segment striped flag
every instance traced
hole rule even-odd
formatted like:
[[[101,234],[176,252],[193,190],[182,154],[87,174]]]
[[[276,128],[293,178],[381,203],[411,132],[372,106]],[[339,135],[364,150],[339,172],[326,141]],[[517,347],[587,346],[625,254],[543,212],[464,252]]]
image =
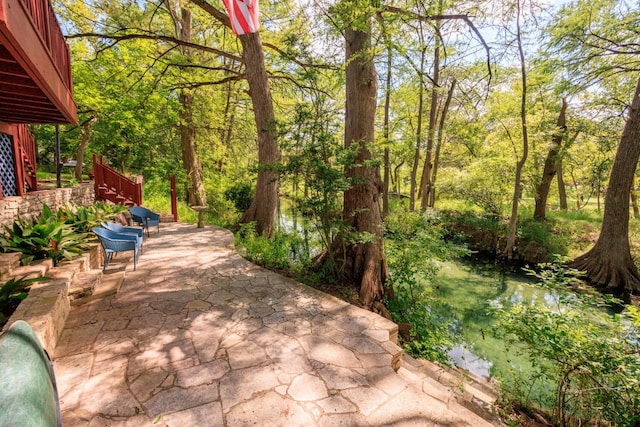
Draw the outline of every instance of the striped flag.
[[[258,0],[222,0],[230,18],[232,30],[236,35],[240,35],[257,32],[260,26]]]

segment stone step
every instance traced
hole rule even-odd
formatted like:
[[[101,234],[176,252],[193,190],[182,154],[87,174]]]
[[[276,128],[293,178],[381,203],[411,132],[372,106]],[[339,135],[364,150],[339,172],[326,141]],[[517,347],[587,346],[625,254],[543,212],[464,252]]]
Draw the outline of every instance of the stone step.
[[[76,273],[71,282],[69,290],[69,299],[72,301],[92,295],[96,287],[98,286],[102,279],[103,273],[101,270],[96,270],[92,270]]]
[[[497,384],[492,384],[466,371],[461,371],[457,369],[447,367],[425,360],[418,360],[418,362],[423,368],[428,375],[442,383],[449,383],[454,387],[465,388],[475,396],[487,402],[494,403],[500,396],[499,392],[496,390]]]
[[[13,270],[21,265],[20,264],[21,254],[16,252],[11,252],[7,253],[0,253],[0,277],[4,281],[8,280],[11,275]]]
[[[69,260],[60,261],[57,267],[61,267],[70,266],[73,270],[83,272],[98,268],[102,265],[103,259],[102,249],[99,243],[90,243],[89,246],[90,246],[89,250],[76,257]]]
[[[448,368],[432,362],[421,359],[415,359],[407,355],[403,355],[403,368],[397,372],[425,393],[447,404],[454,401],[491,423],[500,424],[500,420],[495,411],[494,404],[499,397],[499,393],[487,382],[467,372],[463,372],[453,368]]]
[[[83,304],[115,294],[119,291],[124,281],[125,275],[125,271],[119,271],[108,274],[103,274],[101,282],[95,286],[92,294],[74,300],[70,303],[75,306]]]
[[[443,385],[429,377],[423,375],[421,376],[419,372],[415,372],[411,367],[402,366],[398,371],[398,374],[408,382],[414,384],[418,389],[436,399],[437,399],[446,404],[455,400],[454,394],[450,388]]]
[[[8,326],[17,320],[23,320],[30,324],[43,346],[49,354],[52,354],[69,313],[70,307],[69,300],[67,296],[69,285],[69,281],[65,279],[60,279],[47,282],[37,282],[32,285],[27,298],[20,304],[7,323]]]
[[[50,269],[53,268],[53,262],[50,258],[45,260],[41,260],[35,261],[30,264],[26,266],[20,266],[12,269],[10,276],[18,278],[23,277],[29,278],[38,277],[45,277]]]

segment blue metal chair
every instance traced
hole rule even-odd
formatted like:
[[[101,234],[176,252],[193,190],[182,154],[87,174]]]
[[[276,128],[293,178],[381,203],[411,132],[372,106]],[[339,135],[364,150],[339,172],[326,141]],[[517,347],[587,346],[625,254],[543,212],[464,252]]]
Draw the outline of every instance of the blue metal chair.
[[[123,234],[112,231],[105,228],[95,227],[91,229],[99,239],[105,254],[105,259],[103,271],[106,269],[114,254],[121,252],[134,251],[134,271],[135,271],[137,264],[139,250],[138,241],[138,236],[131,234]]]
[[[129,234],[134,235],[138,237],[137,242],[139,248],[141,253],[143,252],[143,230],[139,228],[135,227],[129,227],[113,222],[102,222],[101,225],[103,228],[122,234]]]
[[[149,226],[157,226],[157,230],[159,233],[160,215],[148,209],[141,206],[133,206],[128,209],[131,215],[134,222],[142,225],[147,231],[147,235],[149,236]]]

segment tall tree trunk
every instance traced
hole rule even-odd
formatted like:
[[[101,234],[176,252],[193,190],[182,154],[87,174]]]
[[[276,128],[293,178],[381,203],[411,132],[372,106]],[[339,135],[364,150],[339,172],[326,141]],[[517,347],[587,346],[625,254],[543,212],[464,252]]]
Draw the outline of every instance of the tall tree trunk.
[[[564,211],[568,210],[566,187],[564,180],[563,167],[563,159],[560,155],[556,164],[557,176],[557,180],[559,201],[559,205],[560,209]]]
[[[258,139],[258,149],[259,169],[255,196],[250,206],[242,216],[240,223],[256,222],[256,233],[269,237],[274,237],[276,224],[279,184],[279,174],[278,169],[280,158],[280,152],[276,138],[275,116],[260,37],[258,32],[238,36],[243,48],[242,58],[245,64],[246,74],[255,117]]]
[[[249,93],[252,101],[258,137],[258,152],[259,168],[255,196],[250,206],[241,217],[240,223],[256,222],[256,233],[270,237],[274,236],[276,224],[279,186],[279,170],[280,152],[275,133],[275,116],[264,59],[264,54],[259,33],[255,32],[238,36],[243,49],[242,58],[245,68],[245,74],[249,87]],[[214,18],[226,26],[231,27],[229,16],[214,7],[205,0],[190,0],[195,4]]]
[[[384,163],[383,186],[383,207],[382,214],[383,218],[388,216],[390,211],[389,204],[389,197],[390,171],[391,167],[390,162],[389,133],[390,120],[389,116],[390,112],[391,83],[392,75],[392,49],[391,44],[387,44],[387,68],[385,92],[384,117],[384,126],[383,124],[385,145],[384,152]]]
[[[217,162],[217,171],[222,172],[225,163],[225,159],[231,158],[232,159],[236,157],[231,142],[235,120],[236,107],[237,101],[237,95],[232,95],[231,82],[228,82],[226,86],[226,96],[225,107],[223,115],[223,125],[220,131],[220,140],[224,148],[229,151],[230,155],[225,153]]]
[[[630,193],[630,199],[634,216],[634,219],[639,219],[640,217],[640,208],[638,204],[638,200],[637,193],[635,187],[635,183],[636,182],[632,183],[632,187]]]
[[[392,176],[394,177],[395,191],[397,193],[398,197],[401,197],[402,189],[401,190],[400,170],[403,165],[406,162],[402,161],[399,164],[394,167],[394,170]]]
[[[384,255],[384,249],[382,237],[382,220],[379,207],[379,197],[382,189],[379,168],[373,165],[371,147],[374,140],[374,125],[376,105],[377,78],[371,50],[371,33],[348,28],[344,31],[346,43],[346,80],[345,147],[357,146],[357,153],[354,165],[348,167],[346,174],[352,185],[344,194],[343,219],[348,227],[336,236],[323,260],[330,260],[334,265],[338,265],[348,280],[359,286],[359,295],[361,304],[370,309],[386,316],[390,317],[382,302],[388,271]],[[352,237],[354,232],[368,237],[364,239],[356,239]]]
[[[206,191],[204,187],[201,163],[197,154],[196,137],[196,130],[193,118],[194,92],[186,90],[181,90],[178,98],[180,105],[179,117],[180,121],[179,126],[181,141],[182,162],[187,176],[186,201],[190,206],[201,206],[206,205]],[[177,36],[181,40],[187,42],[191,42],[192,38],[192,15],[190,10],[178,4],[171,4],[167,4],[173,19]],[[190,49],[181,45],[180,52],[188,58],[190,55]],[[189,71],[182,70],[184,73]]]
[[[417,115],[417,121],[416,138],[414,156],[411,174],[409,210],[414,212],[415,208],[415,202],[418,184],[417,181],[417,173],[419,168],[420,158],[420,153],[422,142],[422,122],[424,107],[424,67],[426,52],[426,47],[424,47],[421,52],[421,58],[419,74],[418,110]]]
[[[522,141],[523,149],[521,157],[517,162],[516,167],[514,183],[514,190],[512,202],[512,210],[509,225],[509,229],[506,246],[504,252],[510,261],[513,257],[513,251],[515,244],[517,225],[518,206],[522,191],[522,172],[528,156],[528,134],[526,108],[527,94],[527,78],[525,58],[522,43],[522,35],[520,23],[521,15],[521,7],[520,0],[517,0],[517,15],[516,19],[517,31],[516,35],[519,54],[522,89],[520,114],[522,133]]]
[[[569,266],[586,272],[587,276],[592,283],[609,291],[640,293],[640,276],[631,256],[628,232],[629,226],[629,195],[633,184],[634,176],[640,154],[640,79],[639,79],[625,126],[618,147],[610,174],[608,190],[605,196],[605,207],[602,225],[599,237],[593,248],[573,261]]]
[[[450,105],[457,81],[456,81],[455,77],[452,81],[450,88],[448,92],[446,101],[442,111],[439,123],[438,134],[435,154],[434,157],[433,167],[431,183],[431,188],[428,205],[433,208],[435,206],[436,190],[436,183],[441,150],[444,140],[444,127],[447,115]]]
[[[421,196],[421,210],[425,210],[428,206],[428,200],[431,190],[431,176],[433,164],[433,150],[437,125],[437,114],[439,86],[440,62],[440,42],[439,35],[436,35],[436,41],[434,53],[433,72],[433,78],[428,128],[427,141],[427,146],[425,152],[425,156],[419,192]]]
[[[566,134],[567,127],[566,124],[566,117],[567,103],[565,98],[563,98],[560,112],[557,120],[556,129],[552,138],[552,143],[545,161],[542,178],[536,190],[534,218],[538,220],[546,220],[546,210],[548,197],[553,179],[556,174],[562,142]]]
[[[203,182],[201,163],[197,154],[195,126],[193,122],[193,110],[194,94],[186,90],[182,90],[179,95],[179,100],[181,107],[179,113],[180,123],[179,127],[181,139],[182,155],[183,166],[187,174],[187,190],[186,195],[187,203],[191,206],[201,206],[206,205],[206,193]]]
[[[76,164],[74,168],[74,176],[79,182],[83,182],[82,175],[84,160],[84,154],[87,146],[90,141],[91,135],[91,128],[96,121],[97,121],[97,117],[93,116],[80,125],[80,130],[82,138],[81,142],[76,152]]]

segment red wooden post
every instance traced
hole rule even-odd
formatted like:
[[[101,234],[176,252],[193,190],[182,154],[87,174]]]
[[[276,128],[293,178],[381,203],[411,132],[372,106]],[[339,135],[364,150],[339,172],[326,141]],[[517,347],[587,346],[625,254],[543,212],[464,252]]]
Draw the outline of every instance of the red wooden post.
[[[96,154],[94,153],[92,157],[92,170],[94,182],[94,191],[96,196],[99,196],[99,189],[98,189],[100,178],[98,175],[97,160]]]
[[[175,176],[171,176],[170,178],[171,192],[171,206],[172,212],[174,219],[175,222],[178,222],[177,200],[176,191],[176,181]]]
[[[140,206],[142,206],[142,184],[140,183],[136,183],[136,192],[135,190],[136,196],[136,203]]]

